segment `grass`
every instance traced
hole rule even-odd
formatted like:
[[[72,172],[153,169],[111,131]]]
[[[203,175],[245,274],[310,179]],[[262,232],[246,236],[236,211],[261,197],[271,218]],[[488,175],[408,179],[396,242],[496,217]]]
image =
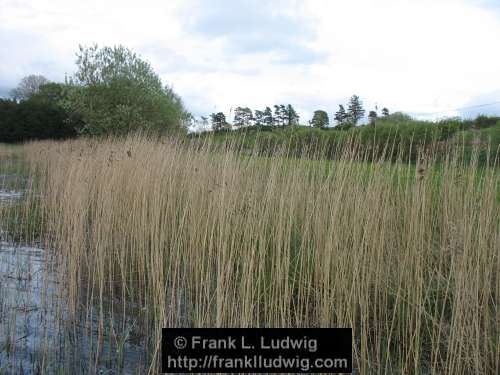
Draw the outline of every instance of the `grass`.
[[[161,328],[179,326],[212,327],[353,327],[353,365],[362,374],[497,374],[500,370],[499,271],[500,227],[499,173],[494,166],[477,167],[477,152],[473,152],[470,162],[460,159],[457,151],[438,163],[432,154],[420,154],[416,166],[401,160],[393,164],[386,156],[368,163],[367,155],[339,145],[337,161],[322,159],[321,150],[309,150],[306,156],[287,158],[287,147],[277,148],[271,157],[239,152],[229,144],[214,151],[210,140],[190,143],[133,136],[121,139],[38,142],[24,146],[24,155],[37,184],[32,194],[39,194],[41,234],[56,253],[71,313],[83,317],[97,328],[96,353],[102,352],[103,337],[114,336],[118,349],[133,336],[143,337],[148,353],[149,372],[159,371]],[[97,362],[106,360],[97,354],[90,359],[89,368],[97,369]],[[98,316],[94,324],[89,315]]]
[[[215,144],[233,143],[246,150],[257,148],[261,154],[272,154],[272,149],[278,146],[286,146],[289,153],[300,155],[314,144],[318,147],[323,149],[322,156],[334,159],[338,158],[336,152],[340,145],[355,143],[373,151],[372,160],[377,160],[382,156],[375,152],[397,143],[400,156],[413,162],[417,161],[417,145],[433,149],[436,159],[446,159],[446,152],[452,145],[459,145],[462,149],[461,157],[469,160],[476,145],[490,146],[480,148],[478,165],[488,165],[486,159],[496,157],[500,148],[500,121],[495,125],[496,118],[483,118],[488,124],[479,122],[480,118],[473,121],[448,119],[439,122],[419,121],[403,116],[397,116],[377,119],[377,126],[359,126],[345,130],[331,127],[325,128],[315,128],[304,126],[272,127],[244,127],[229,131],[197,133],[189,134],[192,139],[200,139],[211,138]]]

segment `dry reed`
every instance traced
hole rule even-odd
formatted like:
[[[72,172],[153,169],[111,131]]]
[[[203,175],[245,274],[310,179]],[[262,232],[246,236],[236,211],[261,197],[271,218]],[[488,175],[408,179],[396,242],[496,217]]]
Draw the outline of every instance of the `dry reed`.
[[[360,374],[500,374],[499,268],[500,230],[499,174],[495,167],[479,168],[474,158],[468,164],[453,156],[439,163],[424,154],[417,165],[381,161],[364,162],[364,155],[339,149],[340,160],[284,157],[286,150],[277,150],[276,156],[243,155],[229,147],[214,151],[209,142],[202,145],[132,136],[119,140],[79,140],[60,143],[42,142],[25,145],[25,154],[39,181],[45,236],[58,255],[72,313],[98,313],[100,335],[106,334],[110,314],[121,319],[113,321],[112,332],[129,332],[127,317],[134,317],[136,330],[147,336],[151,374],[159,370],[161,328],[175,326],[220,327],[353,327],[353,363]],[[103,344],[98,339],[97,352]]]

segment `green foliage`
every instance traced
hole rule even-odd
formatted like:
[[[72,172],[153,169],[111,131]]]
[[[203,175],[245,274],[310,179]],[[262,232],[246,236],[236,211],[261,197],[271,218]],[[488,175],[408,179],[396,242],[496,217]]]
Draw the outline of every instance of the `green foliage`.
[[[477,129],[480,129],[492,127],[496,125],[500,121],[500,117],[490,117],[483,115],[481,115],[477,117],[473,123],[473,127]]]
[[[263,116],[262,121],[264,125],[265,126],[270,127],[274,124],[274,120],[271,108],[267,106],[263,112]]]
[[[389,123],[397,124],[398,123],[405,123],[412,122],[413,120],[411,116],[402,112],[396,112],[394,113],[386,115],[385,115],[379,120],[381,121]]]
[[[328,127],[329,123],[329,118],[327,112],[323,110],[316,110],[311,121],[312,126],[315,127],[319,128]]]
[[[500,146],[500,124],[480,130],[468,129],[468,120],[450,119],[435,122],[414,120],[410,116],[400,113],[395,113],[388,116],[377,118],[377,126],[373,127],[367,126],[352,127],[346,131],[335,131],[339,128],[317,127],[293,127],[275,128],[271,131],[261,131],[267,128],[251,127],[245,129],[245,133],[238,131],[227,133],[218,133],[216,139],[220,142],[230,142],[234,145],[240,144],[243,149],[255,150],[264,155],[271,155],[277,147],[286,146],[292,155],[301,155],[317,147],[324,149],[327,157],[336,158],[337,146],[355,141],[366,154],[368,159],[379,158],[385,151],[391,154],[393,159],[401,158],[402,160],[415,162],[421,150],[432,149],[444,158],[448,152],[446,146],[465,141],[464,157],[470,157],[475,146],[480,145],[481,149],[479,153],[480,163],[484,163],[487,159],[492,160]],[[194,135],[199,138],[204,135]]]
[[[0,142],[12,143],[38,139],[62,139],[76,136],[76,126],[78,122],[76,118],[71,118],[65,110],[60,106],[57,98],[46,97],[45,93],[41,92],[19,103],[8,100],[0,100]]]
[[[237,126],[249,126],[253,120],[254,119],[252,110],[247,107],[243,108],[238,106],[235,110],[234,121],[234,125]]]
[[[299,119],[300,117],[291,104],[286,105],[285,113],[285,117],[286,125],[290,126],[294,126],[299,124]]]
[[[263,125],[264,121],[264,111],[256,110],[255,112],[255,116],[254,118],[255,124],[257,127],[261,127]]]
[[[348,115],[343,105],[339,105],[339,110],[335,113],[335,117],[334,118],[337,123],[337,126],[341,128],[347,124],[348,120]]]
[[[217,112],[219,113],[214,113],[209,117],[211,117],[212,127],[214,131],[226,130],[230,128],[230,127],[226,120],[226,116],[221,112]]]
[[[353,95],[350,99],[348,107],[348,119],[351,124],[355,125],[364,117],[365,111],[363,108],[362,103],[358,95]]]
[[[500,165],[500,121],[493,126],[480,129],[474,128],[467,130],[462,130],[456,133],[454,137],[454,142],[461,144],[465,144],[464,152],[467,160],[471,159],[474,153],[476,148],[479,148],[478,157],[479,163],[483,164],[489,159],[491,163],[495,159],[497,159],[497,165]]]
[[[282,105],[274,105],[275,110],[274,111],[274,125],[277,126],[284,126],[286,118],[287,118],[286,109],[285,105],[281,104]]]
[[[131,51],[123,46],[99,48],[95,45],[91,47],[80,47],[77,57],[77,72],[68,82],[69,87],[67,105],[71,112],[76,112],[81,114],[85,124],[81,131],[85,134],[95,135],[108,134],[123,134],[140,129],[162,132],[179,130],[188,116],[180,98],[170,87],[164,87],[159,77],[153,70],[151,66]]]

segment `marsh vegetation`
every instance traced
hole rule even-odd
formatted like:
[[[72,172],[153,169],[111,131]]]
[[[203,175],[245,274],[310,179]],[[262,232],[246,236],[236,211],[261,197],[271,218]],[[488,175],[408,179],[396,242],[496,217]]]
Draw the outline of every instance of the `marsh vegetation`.
[[[374,155],[348,141],[337,146],[334,160],[323,157],[324,148],[311,147],[298,155],[279,145],[263,156],[257,148],[244,150],[235,142],[218,143],[209,137],[193,140],[137,137],[35,142],[1,151],[4,166],[14,157],[22,161],[25,189],[19,205],[2,206],[2,223],[15,227],[11,241],[39,244],[47,258],[45,274],[54,281],[46,290],[61,300],[48,305],[61,307],[53,317],[59,328],[60,358],[37,361],[37,368],[50,373],[55,363],[81,372],[150,373],[159,372],[161,327],[353,327],[353,365],[360,374],[496,374],[500,371],[499,308],[500,191],[498,167],[490,159],[478,167],[478,149],[465,159],[456,147],[450,147],[445,158],[437,158],[430,148],[418,153],[415,164],[392,146]],[[9,343],[20,335],[12,329],[0,337],[0,369],[5,361]],[[20,317],[18,310],[6,316]],[[30,273],[19,268],[23,278]]]

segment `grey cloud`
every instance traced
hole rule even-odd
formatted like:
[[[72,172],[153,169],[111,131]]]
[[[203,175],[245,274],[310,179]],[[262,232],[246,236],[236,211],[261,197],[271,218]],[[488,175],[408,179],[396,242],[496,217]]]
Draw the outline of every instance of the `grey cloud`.
[[[154,69],[161,75],[175,73],[189,73],[193,72],[204,73],[217,73],[222,71],[226,73],[237,73],[240,75],[253,75],[259,72],[258,68],[243,67],[235,65],[220,64],[220,60],[216,56],[211,60],[201,59],[194,56],[187,57],[178,53],[173,49],[154,44],[147,44],[142,46],[138,50],[143,58],[144,57],[153,64]]]
[[[138,50],[141,56],[153,64],[154,68],[157,69],[159,74],[171,72],[188,71],[192,69],[193,65],[188,58],[178,53],[174,49],[155,44],[149,43],[141,46]]]
[[[277,54],[277,62],[289,64],[306,64],[320,61],[326,56],[311,49],[307,44],[314,39],[315,33],[312,27],[312,21],[304,16],[293,15],[294,12],[287,12],[296,3],[290,0],[284,1],[240,0],[219,0],[207,2],[196,0],[190,11],[190,19],[186,25],[188,30],[207,38],[223,38],[226,42],[227,54],[259,54],[272,53]]]
[[[41,74],[52,80],[62,80],[65,69],[63,68],[64,62],[57,61],[58,57],[54,56],[51,52],[51,48],[48,43],[35,32],[30,33],[14,31],[0,27],[0,43],[5,54],[0,61],[0,86],[13,88],[19,81],[23,77],[30,74]],[[32,56],[37,56],[35,61]]]

